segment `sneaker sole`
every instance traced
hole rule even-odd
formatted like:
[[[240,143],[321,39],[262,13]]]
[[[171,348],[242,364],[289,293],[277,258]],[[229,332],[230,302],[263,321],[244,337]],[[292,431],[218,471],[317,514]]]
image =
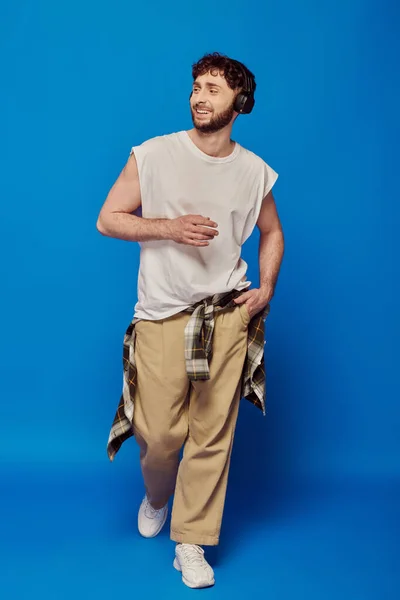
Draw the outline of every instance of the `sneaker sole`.
[[[161,523],[160,524],[159,528],[155,533],[151,535],[147,535],[141,532],[140,527],[138,522],[138,529],[141,536],[147,539],[150,539],[156,537],[161,531],[164,526],[168,516],[168,510],[167,510],[163,519]]]
[[[215,579],[213,578],[211,582],[206,583],[198,585],[194,584],[192,584],[182,575],[182,580],[187,587],[194,589],[200,589],[210,587],[214,585],[215,583]],[[174,568],[178,571],[182,573],[182,570],[179,561],[175,557],[173,564]]]

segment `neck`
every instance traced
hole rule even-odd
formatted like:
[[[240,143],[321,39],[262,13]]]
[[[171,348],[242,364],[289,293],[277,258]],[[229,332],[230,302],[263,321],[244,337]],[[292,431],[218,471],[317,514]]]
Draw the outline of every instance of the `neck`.
[[[194,128],[188,131],[188,135],[201,151],[213,157],[219,158],[223,158],[230,155],[233,151],[235,144],[231,139],[232,124],[214,133],[203,133]]]

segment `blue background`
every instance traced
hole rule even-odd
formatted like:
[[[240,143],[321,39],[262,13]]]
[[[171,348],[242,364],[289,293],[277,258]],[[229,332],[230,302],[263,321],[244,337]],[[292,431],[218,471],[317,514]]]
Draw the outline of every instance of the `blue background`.
[[[399,12],[394,2],[311,1],[187,3],[79,2],[7,2],[1,3],[0,38],[2,59],[1,230],[1,338],[0,591],[9,599],[115,598],[122,595],[191,594],[172,567],[173,547],[167,527],[157,540],[143,540],[136,531],[136,515],[143,491],[135,441],[128,440],[111,466],[106,455],[106,441],[121,389],[122,338],[135,304],[139,245],[101,237],[95,227],[98,213],[132,146],[152,136],[192,127],[188,102],[192,64],[206,52],[219,51],[243,61],[255,73],[258,86],[254,114],[237,119],[233,138],[263,157],[280,175],[274,192],[285,235],[285,257],[267,325],[267,418],[248,403],[242,403],[231,470],[221,544],[207,553],[216,571],[217,585],[205,593],[235,596],[257,593],[272,599],[389,599],[400,597],[399,550],[400,453],[398,268],[399,246],[396,236],[400,214],[398,200]],[[242,251],[255,286],[258,278],[257,230]]]

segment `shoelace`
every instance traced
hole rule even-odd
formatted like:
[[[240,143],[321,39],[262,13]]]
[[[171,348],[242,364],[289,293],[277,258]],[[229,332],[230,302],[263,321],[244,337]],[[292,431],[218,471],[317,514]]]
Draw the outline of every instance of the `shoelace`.
[[[185,559],[189,564],[194,565],[204,566],[204,561],[203,554],[204,556],[204,551],[200,546],[196,545],[185,544],[181,544],[183,554]]]
[[[145,502],[144,512],[148,518],[152,519],[159,515],[159,513],[164,509],[157,509],[153,508],[146,497]]]

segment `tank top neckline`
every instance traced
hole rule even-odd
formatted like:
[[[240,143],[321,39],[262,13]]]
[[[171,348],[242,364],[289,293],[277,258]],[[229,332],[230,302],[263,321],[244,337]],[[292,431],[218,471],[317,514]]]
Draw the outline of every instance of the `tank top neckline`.
[[[215,164],[228,163],[236,159],[239,153],[240,149],[240,145],[236,142],[233,150],[228,156],[224,157],[214,157],[207,154],[200,149],[193,141],[189,135],[188,130],[182,130],[184,131],[178,132],[178,136],[180,136],[185,145],[195,154],[199,157],[208,162]]]

